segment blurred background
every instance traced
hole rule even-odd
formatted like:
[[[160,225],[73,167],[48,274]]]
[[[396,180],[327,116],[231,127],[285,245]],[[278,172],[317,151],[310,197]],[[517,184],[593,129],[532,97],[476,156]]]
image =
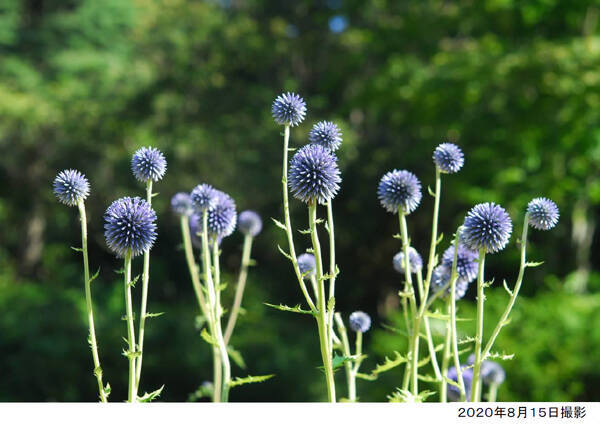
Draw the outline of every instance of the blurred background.
[[[130,156],[138,147],[152,145],[164,151],[169,167],[164,180],[156,184],[154,205],[159,217],[159,238],[152,252],[149,310],[166,314],[148,322],[141,391],[152,391],[164,383],[163,401],[187,401],[202,382],[212,377],[210,351],[195,325],[198,310],[185,264],[177,218],[169,211],[170,196],[205,181],[234,196],[239,210],[255,209],[264,217],[265,229],[256,241],[244,308],[231,344],[243,354],[247,368],[234,367],[234,376],[276,373],[272,381],[232,389],[231,401],[317,401],[326,399],[315,322],[308,317],[269,309],[262,302],[296,304],[302,299],[290,265],[276,250],[286,239],[269,218],[282,216],[280,201],[282,130],[270,117],[271,102],[281,91],[297,91],[308,101],[307,121],[292,130],[292,148],[305,144],[310,127],[319,120],[334,120],[343,130],[344,142],[339,154],[344,183],[334,205],[340,274],[337,285],[337,308],[346,317],[357,308],[371,313],[374,323],[364,342],[368,357],[361,368],[367,372],[395,350],[404,350],[404,338],[382,327],[399,321],[397,292],[403,279],[391,269],[392,256],[399,250],[397,220],[379,206],[375,189],[382,174],[394,168],[414,171],[425,186],[422,204],[408,219],[413,245],[425,254],[430,236],[432,201],[425,188],[434,183],[433,148],[445,139],[461,145],[467,161],[460,173],[444,177],[440,223],[444,250],[468,209],[478,202],[495,201],[509,209],[516,231],[507,250],[488,257],[486,273],[497,282],[488,290],[487,335],[509,298],[500,283],[505,278],[512,286],[518,270],[518,238],[527,201],[540,195],[552,198],[562,210],[559,225],[550,232],[530,231],[529,259],[546,261],[542,267],[529,269],[510,324],[497,340],[496,349],[516,356],[504,364],[508,380],[499,388],[499,400],[543,401],[600,400],[600,283],[597,222],[600,212],[600,5],[598,1],[516,0],[450,1],[435,0],[211,1],[156,0],[3,0],[0,9],[0,401],[95,401],[98,395],[88,346],[81,258],[69,247],[81,245],[77,210],[57,203],[50,186],[58,170],[75,167],[87,175],[93,189],[88,201],[91,269],[101,271],[93,286],[97,331],[105,380],[113,386],[112,401],[126,398],[127,361],[121,354],[125,332],[122,286],[117,270],[123,265],[106,250],[101,216],[112,200],[125,195],[143,195],[144,187],[130,175]],[[402,367],[373,382],[359,381],[359,395],[362,401],[383,401],[401,383]],[[233,282],[239,267],[242,237],[237,233],[223,242],[223,266],[227,280]],[[291,214],[297,229],[306,227],[306,208],[294,199]],[[474,316],[473,286],[459,306],[460,316]],[[346,394],[342,371],[337,375],[339,396]],[[303,251],[310,242],[298,234],[296,250]],[[471,321],[458,329],[473,334]],[[226,309],[231,299],[231,289],[224,295]],[[133,264],[141,272],[141,259]]]

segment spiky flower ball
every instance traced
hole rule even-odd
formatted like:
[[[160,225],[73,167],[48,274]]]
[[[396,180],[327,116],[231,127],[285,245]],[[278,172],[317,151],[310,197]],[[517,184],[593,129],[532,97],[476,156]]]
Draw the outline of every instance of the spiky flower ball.
[[[349,326],[352,331],[364,333],[370,329],[371,324],[371,320],[370,316],[366,313],[361,311],[356,311],[351,313],[349,319]]]
[[[418,206],[422,198],[421,185],[417,177],[411,172],[404,170],[394,170],[385,174],[381,179],[379,184],[377,193],[381,204],[388,212],[397,213],[400,207],[405,214],[413,212]]]
[[[138,197],[133,198],[129,197],[124,197],[113,202],[107,209],[104,216],[104,225],[106,242],[109,248],[120,257],[124,257],[129,250],[133,257],[138,255],[151,248],[157,236],[156,214],[148,202]]]
[[[501,365],[496,362],[487,360],[482,363],[480,372],[483,383],[488,385],[492,384],[499,385],[503,383],[505,379],[506,375],[505,371]]]
[[[477,277],[478,269],[478,253],[469,249],[461,244],[459,244],[457,254],[457,271],[460,279],[464,279],[468,282],[472,282]],[[451,270],[454,260],[455,247],[452,244],[442,255],[442,264]]]
[[[529,225],[539,230],[548,230],[554,227],[557,223],[559,219],[559,210],[556,204],[550,199],[539,197],[541,198],[536,198],[530,201],[527,208],[527,212],[529,215]]]
[[[196,211],[200,213],[211,208],[216,204],[217,198],[217,191],[213,187],[208,184],[199,184],[192,190],[191,194],[191,198],[193,206]]]
[[[504,208],[494,203],[483,203],[475,206],[470,210],[465,219],[460,237],[460,242],[470,249],[476,251],[483,249],[488,253],[494,253],[504,249],[510,237],[512,230],[512,222],[510,217]]]
[[[53,182],[53,191],[60,202],[69,206],[76,206],[79,201],[84,201],[88,196],[90,192],[90,188],[88,180],[83,174],[76,170],[72,169],[68,169],[58,173]]]
[[[462,375],[465,388],[466,397],[467,401],[469,398],[470,400],[473,377],[473,368],[462,368]],[[451,384],[447,384],[447,392],[448,400],[453,401],[460,401],[460,392],[459,388]],[[454,382],[458,382],[458,375],[456,367],[454,365],[448,369],[447,377]]]
[[[304,278],[316,275],[316,261],[314,255],[310,253],[303,253],[297,257],[298,266],[301,274],[304,275]]]
[[[289,92],[279,95],[274,101],[272,107],[272,115],[277,124],[283,125],[296,126],[304,120],[306,113],[306,103],[300,96],[294,93]]]
[[[342,133],[335,123],[328,121],[322,121],[315,124],[309,133],[309,140],[311,143],[318,144],[332,151],[336,151],[340,147],[342,140]]]
[[[185,216],[191,216],[194,210],[192,203],[191,197],[188,193],[180,192],[174,195],[171,199],[171,207],[174,212],[178,215]]]
[[[411,246],[409,249],[409,259],[410,271],[413,273],[417,273],[421,271],[423,265],[423,261],[421,255]],[[405,273],[405,261],[404,252],[400,250],[393,258],[393,268],[399,273]]]
[[[339,184],[341,179],[336,156],[327,149],[320,145],[314,144],[309,144],[297,151],[291,160],[288,178],[288,184],[294,197],[306,203],[311,203],[315,201],[324,204],[335,196],[340,188]]]
[[[135,152],[131,161],[131,168],[135,178],[142,182],[154,181],[158,181],[163,178],[167,168],[167,162],[161,151],[153,147],[142,147]]]
[[[208,228],[209,236],[215,237],[219,240],[232,234],[235,229],[237,220],[236,206],[234,200],[226,193],[217,190],[216,193],[214,207],[208,210]]]
[[[241,232],[246,235],[257,236],[261,232],[263,224],[260,215],[254,211],[250,210],[245,211],[241,212],[238,218],[238,227]]]
[[[455,173],[459,171],[464,164],[464,155],[461,149],[456,145],[452,143],[442,143],[435,148],[433,155],[433,159],[436,166],[442,173]]]
[[[437,293],[445,287],[446,288],[442,296],[445,297],[450,294],[450,289],[449,285],[451,276],[451,269],[444,265],[440,265],[433,269],[430,288],[433,293]],[[457,300],[463,298],[467,291],[469,286],[469,282],[459,277],[455,283],[455,299]]]

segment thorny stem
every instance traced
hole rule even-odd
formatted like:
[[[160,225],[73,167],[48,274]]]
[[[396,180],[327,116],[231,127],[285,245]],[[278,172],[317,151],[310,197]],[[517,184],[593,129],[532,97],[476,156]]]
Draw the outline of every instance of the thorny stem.
[[[480,373],[482,361],[482,349],[483,327],[484,305],[484,287],[485,281],[484,281],[485,249],[479,249],[478,269],[477,290],[477,326],[475,344],[475,361],[473,365],[473,378],[471,398],[472,403],[480,401],[481,391]]]
[[[131,291],[131,264],[132,254],[130,249],[126,254],[124,261],[124,279],[125,299],[127,319],[128,337],[128,350],[127,355],[129,362],[129,377],[128,402],[133,403],[137,401],[136,387],[135,370],[136,362],[135,357],[136,351],[135,334],[133,318],[132,298]]]
[[[321,353],[325,372],[329,402],[336,403],[335,386],[332,364],[332,360],[329,348],[327,317],[327,310],[326,306],[321,249],[316,226],[316,202],[314,201],[308,205],[311,238],[316,264],[316,276],[318,288],[318,296],[317,300],[318,304],[317,315],[317,320],[319,332]]]
[[[442,372],[442,379],[440,383],[440,402],[447,403],[447,384],[445,380],[448,375],[448,368],[450,360],[451,354],[451,329],[450,322],[449,319],[446,323],[446,336],[444,344],[443,356],[441,374]],[[446,310],[449,315],[450,312],[450,302],[451,300],[449,296],[446,302]]]
[[[465,390],[465,386],[460,363],[458,351],[457,331],[456,322],[456,283],[458,278],[457,265],[458,246],[460,231],[460,227],[455,235],[454,246],[454,255],[450,280],[451,280],[450,291],[450,324],[451,328],[452,350],[455,367],[457,371],[457,379],[459,386],[460,396],[461,400],[465,400],[466,395]]]
[[[87,243],[87,223],[85,207],[83,200],[78,200],[78,207],[80,215],[82,242],[82,250],[84,266],[84,282],[86,302],[87,313],[89,328],[89,339],[94,365],[94,374],[97,380],[100,399],[103,403],[107,402],[107,396],[104,387],[102,377],[102,370],[100,362],[96,337],[95,330],[91,289]]]
[[[219,249],[216,237],[213,241],[213,264],[215,276],[215,282],[217,293],[215,308],[215,314],[216,318],[215,325],[217,343],[219,348],[223,371],[222,393],[221,400],[223,402],[228,402],[229,386],[231,379],[231,367],[225,341],[224,340],[221,322],[222,311],[220,301],[220,293],[221,289],[220,272]]]

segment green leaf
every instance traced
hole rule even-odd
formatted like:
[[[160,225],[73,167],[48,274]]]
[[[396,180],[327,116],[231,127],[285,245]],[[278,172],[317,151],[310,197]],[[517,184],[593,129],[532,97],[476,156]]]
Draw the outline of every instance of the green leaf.
[[[525,266],[528,267],[537,267],[543,264],[544,262],[542,261],[540,262],[526,262]]]
[[[204,341],[211,345],[216,346],[218,345],[216,339],[205,329],[207,328],[203,328],[200,334]]]
[[[298,232],[301,234],[306,235],[311,233],[311,230],[310,229],[300,230],[299,228]]]
[[[436,383],[440,381],[434,376],[428,375],[424,375],[418,374],[418,379],[425,382]]]
[[[74,251],[82,253],[83,251],[83,249],[81,248],[72,247],[70,248],[74,250]]]
[[[421,392],[417,395],[413,395],[410,391],[401,389],[396,389],[396,391],[390,395],[387,396],[389,402],[396,403],[421,403],[425,401],[429,397],[436,393],[431,391],[427,390]]]
[[[506,280],[503,280],[503,285],[505,289],[509,295],[510,296],[512,297],[513,295],[513,293],[508,286]]]
[[[383,328],[384,328],[393,332],[399,334],[406,336],[408,336],[408,334],[405,330],[399,329],[389,325],[385,324],[381,324]]]
[[[107,381],[106,385],[103,390],[104,390],[104,393],[107,398],[110,394],[112,390],[110,385]]]
[[[464,338],[457,341],[457,344],[464,344],[474,342],[477,340],[475,339],[477,338],[468,336]]]
[[[489,352],[485,359],[492,359],[507,360],[511,360],[514,358],[514,354],[507,354],[496,352]]]
[[[341,356],[336,353],[333,358],[332,361],[332,367],[334,370],[340,367],[346,363],[346,362],[351,361],[355,358],[351,356]]]
[[[280,304],[281,305],[276,305],[268,303],[263,304],[272,308],[277,309],[282,311],[293,312],[302,314],[315,315],[315,313],[311,311],[301,309],[300,305],[296,305],[295,307],[290,307],[286,305]]]
[[[147,313],[145,314],[145,318],[152,318],[161,316],[165,314],[165,312],[161,312],[157,313]]]
[[[216,289],[219,291],[224,291],[226,289],[227,285],[227,283],[221,283],[223,284],[219,284]]]
[[[159,194],[160,193],[156,192],[151,194],[151,198],[153,198],[159,195]]]
[[[144,393],[144,395],[140,396],[137,397],[138,402],[145,403],[151,402],[156,399],[161,395],[163,388],[164,390],[164,385],[158,389],[150,393]]]
[[[88,282],[90,285],[99,275],[100,269],[99,267],[95,274],[91,276]]]
[[[433,192],[431,188],[428,184],[428,192],[432,197],[436,197],[436,195],[434,191]]]
[[[408,361],[409,360],[398,352],[394,351],[395,359],[390,359],[386,356],[383,364],[378,364],[375,369],[371,373],[371,375],[378,375],[385,372],[390,370]]]
[[[317,225],[322,223],[326,221],[323,220],[325,219],[319,218],[315,220],[315,224]]]
[[[233,346],[227,346],[227,351],[230,357],[240,368],[245,369],[247,368],[244,360],[240,352],[232,347]]]
[[[361,373],[356,373],[356,377],[364,380],[373,381],[377,380],[377,375],[372,375]]]
[[[230,388],[246,384],[257,383],[263,382],[270,379],[276,375],[274,374],[268,374],[270,375],[252,376],[248,376],[243,378],[237,377],[228,384]]]
[[[275,218],[271,218],[276,225],[278,227],[284,230],[285,231],[287,230],[285,225],[276,219]]]
[[[140,275],[137,275],[134,279],[129,282],[129,286],[133,288],[134,288],[136,284],[140,277]]]
[[[334,310],[335,306],[335,297],[331,297],[328,301],[327,306],[327,311],[331,312],[332,311]]]
[[[283,255],[288,259],[291,261],[293,261],[292,257],[286,252],[278,245],[277,244],[278,249],[282,254]]]

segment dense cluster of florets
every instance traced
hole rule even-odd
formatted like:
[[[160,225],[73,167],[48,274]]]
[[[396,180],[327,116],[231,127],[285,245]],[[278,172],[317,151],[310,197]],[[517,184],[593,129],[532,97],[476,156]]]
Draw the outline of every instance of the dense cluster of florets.
[[[473,207],[466,216],[461,234],[461,243],[470,249],[476,251],[483,249],[488,253],[494,253],[504,249],[510,237],[512,230],[512,222],[510,217],[506,211],[500,206],[494,203],[482,203]]]
[[[262,220],[259,214],[254,211],[250,210],[245,210],[239,214],[238,221],[238,227],[240,231],[244,234],[254,237],[260,233],[263,225]]]
[[[417,273],[421,271],[423,265],[423,261],[421,255],[410,245],[408,254],[409,258],[410,273]],[[396,271],[400,273],[405,273],[405,259],[404,252],[400,250],[393,258],[393,266]]]
[[[448,267],[442,264],[433,269],[430,288],[432,293],[436,293],[445,288],[444,297],[450,294],[451,268]],[[467,291],[469,286],[469,281],[458,277],[455,286],[455,297],[457,300],[463,298]]]
[[[349,326],[352,331],[364,333],[370,329],[371,325],[371,320],[370,316],[366,313],[361,311],[356,311],[351,313],[349,319]]]
[[[124,197],[113,202],[107,209],[104,216],[104,225],[106,242],[109,248],[120,257],[125,257],[129,251],[132,256],[136,256],[151,248],[156,238],[157,230],[156,221],[157,217],[156,214],[148,202],[138,197],[133,198],[129,197]]]
[[[208,224],[207,222],[209,236],[216,238],[219,240],[232,234],[235,229],[237,219],[236,206],[234,200],[226,193],[217,190],[216,193],[214,206],[208,210]]]
[[[194,210],[192,203],[191,197],[188,193],[180,192],[174,195],[171,199],[171,207],[174,212],[178,215],[184,216],[188,216],[192,214]]]
[[[272,107],[272,113],[273,117],[278,124],[283,125],[295,126],[299,124],[304,120],[306,113],[306,102],[297,94],[288,92],[280,95],[274,100]]]
[[[342,140],[342,133],[335,123],[328,121],[321,121],[314,125],[309,134],[309,140],[311,143],[318,144],[332,151],[336,151],[340,147]]]
[[[478,254],[474,251],[460,244],[459,243],[457,254],[457,271],[459,278],[471,282],[477,277],[478,267]],[[443,254],[442,259],[442,263],[446,268],[451,269],[454,261],[455,248],[452,244]]]
[[[559,210],[556,204],[551,199],[541,198],[536,198],[530,201],[527,208],[527,212],[529,216],[529,225],[539,230],[548,230],[554,227],[557,223],[559,219]]]
[[[56,177],[53,183],[53,189],[54,193],[60,202],[70,206],[76,206],[79,201],[84,201],[88,196],[90,192],[90,188],[88,180],[83,174],[76,170],[72,169],[68,169],[60,172]]]
[[[408,214],[414,211],[418,206],[422,198],[421,185],[417,177],[411,172],[404,170],[394,170],[385,174],[381,179],[377,191],[380,202],[387,211],[393,213],[397,213],[400,208],[404,214]]]
[[[300,272],[304,277],[308,277],[316,275],[316,261],[314,255],[310,253],[304,253],[298,256],[297,261]]]
[[[466,396],[467,401],[471,396],[471,391],[473,379],[473,368],[462,368],[462,374]],[[447,396],[450,401],[460,401],[460,392],[459,388],[454,385],[447,384]],[[447,378],[457,383],[458,383],[458,375],[456,367],[454,365],[448,369]]]
[[[153,147],[142,147],[135,152],[131,161],[131,168],[135,178],[142,182],[155,181],[155,182],[163,178],[167,168],[167,163],[163,154],[157,149]]]
[[[464,154],[458,146],[452,143],[441,143],[435,150],[433,154],[433,159],[436,166],[441,172],[448,173],[456,173],[461,169],[464,163]]]
[[[340,173],[335,155],[322,146],[315,144],[309,144],[297,151],[291,160],[288,178],[288,183],[291,191],[295,198],[309,204],[316,201],[321,204],[325,204],[337,194],[341,180]]]
[[[200,184],[194,188],[191,193],[191,198],[194,209],[198,212],[201,213],[211,208],[216,204],[217,198],[217,191],[213,187],[208,184]]]

